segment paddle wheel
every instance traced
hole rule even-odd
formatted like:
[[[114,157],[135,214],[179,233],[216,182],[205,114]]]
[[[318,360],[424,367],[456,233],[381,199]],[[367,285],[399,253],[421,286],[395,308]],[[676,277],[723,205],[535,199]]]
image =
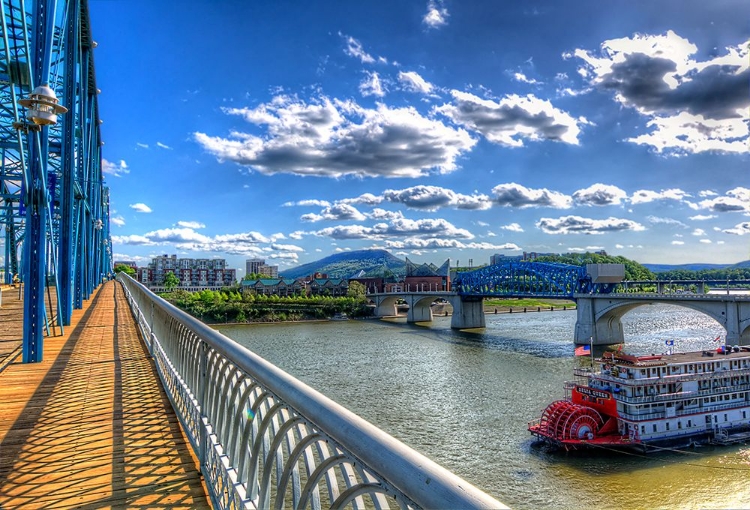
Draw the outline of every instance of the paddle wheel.
[[[577,404],[567,400],[558,400],[549,405],[544,411],[535,432],[548,438],[560,441],[571,440],[593,440],[604,423],[600,414],[595,409]]]

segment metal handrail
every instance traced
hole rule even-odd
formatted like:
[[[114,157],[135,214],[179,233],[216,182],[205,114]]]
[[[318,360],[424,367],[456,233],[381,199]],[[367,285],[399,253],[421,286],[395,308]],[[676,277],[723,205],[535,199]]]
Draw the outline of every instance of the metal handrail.
[[[293,508],[365,508],[507,508],[500,502],[240,345],[165,301],[125,274],[121,272],[116,279],[123,285],[131,307],[154,360],[165,389],[196,454],[214,506],[220,508],[281,508],[287,505]]]

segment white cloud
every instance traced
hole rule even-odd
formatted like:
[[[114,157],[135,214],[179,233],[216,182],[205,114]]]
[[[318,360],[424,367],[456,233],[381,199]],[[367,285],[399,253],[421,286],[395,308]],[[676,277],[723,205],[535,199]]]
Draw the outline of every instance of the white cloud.
[[[433,85],[426,81],[416,72],[399,72],[398,79],[404,89],[411,92],[426,94],[430,94],[434,89]]]
[[[434,110],[446,116],[456,123],[481,134],[489,141],[512,147],[523,147],[525,141],[551,140],[575,145],[579,144],[580,126],[590,123],[583,117],[576,119],[567,113],[553,106],[549,101],[540,99],[531,94],[526,96],[508,95],[498,101],[483,99],[469,93],[453,90],[451,93],[455,102],[438,107]]]
[[[672,243],[670,244],[680,246],[685,244],[684,241],[674,240],[670,242]]]
[[[192,229],[199,229],[204,228],[207,226],[204,224],[199,222],[193,221],[178,221],[177,224],[180,227]]]
[[[169,146],[158,141],[156,142],[156,146],[163,149],[171,150],[173,149]]]
[[[121,160],[117,163],[113,163],[103,158],[102,161],[102,171],[104,174],[111,175],[116,177],[120,177],[129,173],[131,173],[125,161]]]
[[[703,238],[699,240],[700,243],[707,244],[712,244],[712,241],[709,239]]]
[[[530,84],[539,84],[542,83],[532,78],[527,77],[524,73],[520,72],[517,72],[513,73],[513,79],[520,82]]]
[[[705,230],[701,229],[695,229],[692,233],[692,235],[697,236],[705,236],[706,234]]]
[[[403,204],[410,208],[434,211],[444,207],[452,207],[457,209],[480,210],[489,209],[492,205],[489,197],[482,194],[466,195],[455,192],[449,189],[436,186],[420,185],[399,190],[388,189],[383,192],[383,198],[390,202]]]
[[[427,175],[431,172],[448,173],[456,170],[456,159],[477,143],[465,130],[451,127],[437,120],[424,117],[415,108],[393,108],[380,104],[374,109],[363,108],[351,101],[331,100],[324,96],[309,103],[288,96],[278,96],[270,102],[251,109],[226,108],[224,113],[240,116],[250,123],[267,127],[267,134],[261,135],[233,132],[230,138],[214,137],[201,133],[194,133],[195,140],[221,161],[232,161],[267,175],[282,173],[335,177],[347,175],[379,177],[418,177]]]
[[[652,215],[647,217],[648,221],[653,224],[663,224],[677,226],[685,229],[690,228],[686,224],[678,220],[672,218],[664,217],[657,217]]]
[[[627,193],[621,189],[615,186],[598,183],[586,188],[574,192],[572,197],[574,201],[580,205],[597,206],[617,205],[627,198]]]
[[[373,72],[365,71],[366,77],[360,82],[359,89],[361,94],[366,97],[369,96],[384,97],[387,91],[384,84],[380,78],[377,72]]]
[[[364,49],[360,41],[350,36],[345,35],[339,32],[339,36],[343,38],[346,44],[344,51],[347,55],[360,60],[360,62],[367,64],[372,64],[376,62],[381,63],[387,63],[386,59],[382,57],[378,57],[377,59],[367,52]]]
[[[327,207],[322,210],[320,214],[316,214],[312,213],[301,216],[300,220],[307,222],[315,222],[324,220],[337,221],[350,220],[361,221],[367,219],[364,215],[354,207],[348,204],[340,203]]]
[[[496,185],[492,190],[494,197],[493,201],[501,206],[505,206],[521,208],[538,207],[549,207],[561,209],[571,208],[572,198],[558,192],[545,189],[530,189],[515,183]]]
[[[140,148],[148,149],[149,147],[149,145],[144,143],[136,142],[136,146]]]
[[[150,207],[143,203],[137,203],[135,204],[131,204],[129,207],[137,212],[144,213],[150,213],[153,211]]]
[[[524,232],[524,229],[517,223],[513,223],[500,227],[501,229],[514,232],[518,232],[519,233]]]
[[[641,35],[604,41],[601,45],[600,57],[579,48],[573,54],[585,63],[579,70],[581,75],[602,92],[614,94],[614,100],[648,118],[649,132],[626,140],[630,142],[645,145],[660,153],[678,155],[714,151],[730,153],[747,153],[750,133],[746,111],[750,104],[750,97],[747,93],[747,84],[750,77],[749,46],[746,42],[721,50],[717,48],[709,49],[716,56],[704,61],[694,60],[693,56],[699,53],[696,45],[672,31],[659,35]]]
[[[732,228],[723,230],[722,232],[729,234],[741,236],[746,234],[750,234],[750,222],[744,222],[738,224]]]
[[[629,200],[633,204],[637,204],[648,203],[659,200],[670,200],[681,201],[690,196],[689,194],[679,189],[667,189],[659,192],[648,190],[639,190],[633,193]]]
[[[737,187],[726,192],[725,196],[719,196],[701,201],[697,204],[690,204],[695,209],[707,209],[712,211],[721,213],[726,212],[739,212],[750,213],[750,189],[742,187]]]
[[[641,231],[646,229],[642,225],[634,221],[612,217],[602,220],[586,218],[572,215],[558,218],[542,218],[537,222],[536,226],[544,232],[548,234],[587,234],[589,235],[628,231]]]
[[[110,223],[114,224],[117,226],[123,226],[126,224],[125,220],[122,216],[116,215],[118,216],[114,216],[110,217]]]
[[[331,205],[328,201],[324,200],[312,199],[305,199],[307,200],[302,200],[295,202],[291,201],[283,203],[281,207],[304,206],[312,206],[327,207]]]
[[[697,221],[703,221],[713,219],[717,217],[716,215],[696,215],[689,217],[690,220]]]
[[[429,29],[436,29],[447,24],[447,18],[450,16],[447,10],[443,5],[442,0],[430,0],[427,5],[427,13],[423,16],[422,21]]]
[[[346,199],[339,200],[340,203],[356,204],[369,205],[375,205],[380,204],[384,199],[380,196],[376,196],[370,193],[364,193],[358,197]]]

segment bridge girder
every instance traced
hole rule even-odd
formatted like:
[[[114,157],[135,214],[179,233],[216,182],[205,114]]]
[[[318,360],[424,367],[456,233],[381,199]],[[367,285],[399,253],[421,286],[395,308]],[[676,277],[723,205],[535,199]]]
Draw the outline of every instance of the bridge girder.
[[[588,292],[595,289],[586,273],[586,267],[557,263],[519,262],[510,262],[485,267],[469,272],[460,273],[453,285],[458,294],[463,296],[506,297],[548,297],[572,299],[574,294]]]
[[[0,169],[0,221],[5,233],[4,283],[11,283],[17,274],[24,282],[24,331],[23,358],[25,362],[42,361],[42,340],[51,320],[56,318],[59,325],[69,325],[73,307],[80,308],[105,275],[112,272],[108,193],[103,181],[98,107],[88,15],[87,0],[1,0],[0,5],[0,99],[0,151],[2,158]],[[48,84],[68,112],[58,118],[58,123],[37,129],[17,102],[41,84]],[[57,308],[53,310],[44,307],[44,291],[51,284],[57,289]]]

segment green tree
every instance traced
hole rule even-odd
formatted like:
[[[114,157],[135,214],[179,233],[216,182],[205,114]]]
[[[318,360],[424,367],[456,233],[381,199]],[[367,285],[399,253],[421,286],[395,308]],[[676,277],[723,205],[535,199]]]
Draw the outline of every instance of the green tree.
[[[366,298],[366,290],[365,286],[361,283],[356,281],[350,281],[347,292],[347,297],[352,298],[358,301],[364,301]]]
[[[129,276],[134,277],[136,274],[136,270],[134,269],[130,266],[123,264],[119,264],[115,266],[114,271],[116,273],[123,272]]]
[[[180,284],[180,280],[177,277],[173,272],[169,272],[165,275],[163,284],[166,290],[170,292],[176,287]]]

